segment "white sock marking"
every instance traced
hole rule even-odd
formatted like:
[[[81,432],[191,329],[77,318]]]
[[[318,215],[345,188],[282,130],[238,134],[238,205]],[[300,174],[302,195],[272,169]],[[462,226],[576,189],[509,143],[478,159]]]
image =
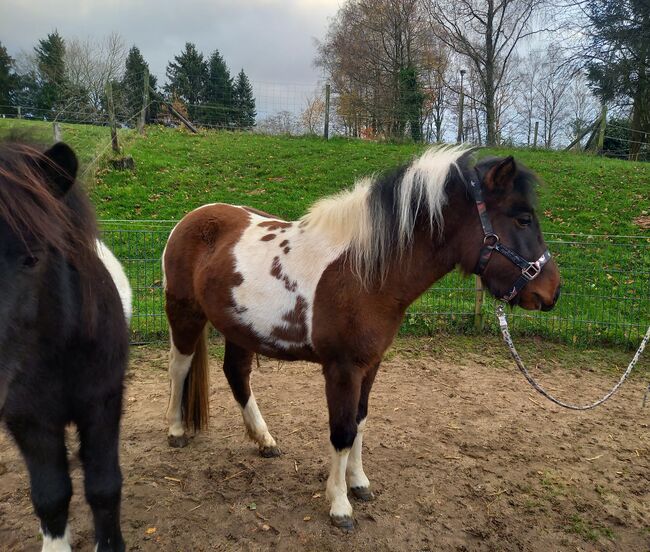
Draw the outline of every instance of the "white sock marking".
[[[247,431],[250,437],[261,447],[275,447],[276,443],[274,439],[271,435],[258,407],[252,391],[246,406],[242,410],[242,414]]]
[[[367,419],[365,417],[358,425],[357,434],[350,452],[347,465],[347,474],[350,487],[358,487],[369,488],[370,483],[363,469],[362,460],[362,451],[363,435],[365,428]]]
[[[41,552],[71,552],[70,539],[70,530],[68,524],[62,537],[54,538],[46,533],[43,533],[43,542]]]
[[[351,517],[353,510],[347,496],[347,488],[345,475],[350,449],[345,449],[341,451],[337,451],[331,444],[331,460],[330,473],[327,482],[326,495],[331,504],[330,511],[330,516],[343,517]]]
[[[182,398],[183,386],[191,365],[194,354],[188,355],[182,354],[175,346],[172,341],[170,353],[169,374],[171,384],[170,389],[170,398],[166,416],[169,424],[169,435],[176,436],[182,436],[184,433],[184,427],[182,421]]]

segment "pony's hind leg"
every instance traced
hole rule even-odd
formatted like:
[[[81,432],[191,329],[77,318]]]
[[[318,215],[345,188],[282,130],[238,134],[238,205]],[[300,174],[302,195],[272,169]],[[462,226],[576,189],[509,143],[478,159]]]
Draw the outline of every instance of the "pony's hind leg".
[[[275,457],[280,455],[280,450],[277,446],[276,442],[269,432],[266,424],[258,407],[250,386],[250,375],[252,368],[253,353],[242,348],[229,341],[226,341],[223,369],[234,396],[241,408],[246,430],[251,439],[257,443],[261,456],[266,457]]]
[[[330,502],[330,519],[335,526],[348,530],[352,529],[354,524],[352,515],[353,511],[347,496],[346,471],[351,450],[357,435],[357,414],[361,391],[362,373],[361,368],[350,362],[340,362],[325,363],[324,370],[329,417],[331,449],[331,464],[326,490],[327,497]]]
[[[169,362],[170,396],[166,417],[169,426],[168,435],[168,444],[173,447],[185,447],[188,443],[183,416],[183,403],[184,387],[188,378],[194,357],[207,321],[203,314],[193,309],[188,309],[179,303],[172,301],[168,296],[166,308],[170,329],[170,349]],[[200,351],[199,356],[204,353]]]
[[[67,552],[71,550],[69,540],[69,530],[67,524],[69,503],[72,495],[72,486],[68,471],[68,466],[63,426],[55,431],[36,422],[22,420],[16,421],[9,419],[7,424],[25,460],[31,480],[31,498],[36,513],[40,520],[43,537],[42,552]]]
[[[347,465],[347,477],[351,492],[358,500],[369,501],[374,499],[374,495],[370,489],[370,483],[364,471],[362,461],[362,451],[363,437],[367,419],[368,405],[369,396],[379,365],[377,364],[371,368],[365,376],[362,382],[359,402],[356,420],[357,420],[357,434],[351,449]]]
[[[122,479],[119,463],[119,429],[121,410],[121,389],[102,398],[100,404],[89,404],[80,410],[84,413],[76,420],[80,441],[80,456],[84,470],[84,486],[86,499],[92,511],[95,530],[96,552],[124,552],[125,546],[120,527],[120,510]]]

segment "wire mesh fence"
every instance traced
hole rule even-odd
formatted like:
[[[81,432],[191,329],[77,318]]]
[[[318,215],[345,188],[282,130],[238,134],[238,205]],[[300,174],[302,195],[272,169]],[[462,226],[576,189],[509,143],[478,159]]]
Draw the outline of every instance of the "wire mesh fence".
[[[521,335],[535,335],[580,346],[606,344],[626,348],[635,348],[650,323],[650,237],[624,236],[546,234],[547,242],[559,266],[562,277],[562,294],[557,306],[551,312],[534,312],[515,309],[511,316],[512,332]],[[168,333],[164,310],[164,298],[160,260],[168,236],[175,223],[170,221],[102,221],[103,239],[122,262],[130,279],[134,294],[134,311],[131,327],[132,342],[139,344],[166,341]],[[465,278],[455,271],[439,281],[410,307],[401,329],[405,335],[430,335],[438,331],[471,333],[476,332],[498,333],[498,326],[494,315],[494,301],[486,294],[482,302],[473,277]]]

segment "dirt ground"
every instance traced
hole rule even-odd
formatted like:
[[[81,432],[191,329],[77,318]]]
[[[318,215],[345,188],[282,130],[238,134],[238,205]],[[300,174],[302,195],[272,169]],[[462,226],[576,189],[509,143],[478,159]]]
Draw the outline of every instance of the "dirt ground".
[[[324,489],[328,470],[328,433],[323,380],[317,365],[262,360],[252,382],[262,412],[284,455],[265,460],[245,437],[239,411],[219,368],[220,347],[213,347],[211,427],[183,449],[168,449],[163,416],[167,401],[166,352],[159,348],[134,348],[127,384],[121,460],[124,477],[122,525],[129,550],[249,550],[307,551],[560,550],[650,550],[650,407],[640,407],[650,363],[643,358],[640,376],[633,378],[613,400],[593,412],[577,413],[561,410],[532,392],[495,339],[442,338],[401,340],[389,353],[372,391],[363,462],[377,498],[371,503],[353,502],[357,526],[350,534],[330,526]],[[525,358],[536,358],[536,373],[549,388],[570,400],[593,399],[614,383],[616,375],[603,367],[620,368],[632,355],[593,350],[576,355],[563,348],[529,340],[522,344]],[[6,432],[0,432],[0,550],[39,550],[38,524],[31,508],[26,470]],[[69,433],[75,495],[70,509],[74,550],[92,549],[91,517],[82,497],[82,472],[76,457],[73,431]]]

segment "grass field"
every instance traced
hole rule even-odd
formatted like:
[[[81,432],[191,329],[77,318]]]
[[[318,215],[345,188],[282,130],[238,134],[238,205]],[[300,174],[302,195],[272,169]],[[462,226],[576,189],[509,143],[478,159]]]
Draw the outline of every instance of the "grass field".
[[[425,148],[421,145],[380,143],[335,139],[278,137],[215,131],[192,135],[180,130],[148,127],[144,138],[129,131],[120,131],[126,152],[135,158],[135,172],[110,170],[105,162],[87,170],[85,180],[100,218],[127,222],[105,223],[106,237],[126,264],[139,295],[134,330],[145,335],[162,327],[159,258],[170,223],[197,206],[216,201],[250,205],[288,219],[298,218],[314,200],[352,185],[356,178],[387,169],[406,161]],[[650,215],[650,165],[564,152],[535,150],[483,149],[478,155],[513,155],[541,177],[539,214],[542,227],[562,270],[564,285],[562,302],[552,313],[531,315],[519,312],[514,322],[519,332],[534,333],[576,342],[604,341],[630,345],[644,332],[650,317],[650,233],[634,222],[639,217]],[[429,333],[441,327],[468,330],[473,327],[474,296],[472,280],[462,282],[454,273],[441,281],[415,305],[403,328],[406,333]],[[108,128],[63,124],[63,138],[78,150],[83,163],[87,164],[105,149],[108,139]],[[51,124],[0,120],[0,136],[15,128],[33,131],[46,141],[51,134]],[[491,316],[486,318],[489,329],[495,329]],[[140,219],[159,222],[137,223]]]

